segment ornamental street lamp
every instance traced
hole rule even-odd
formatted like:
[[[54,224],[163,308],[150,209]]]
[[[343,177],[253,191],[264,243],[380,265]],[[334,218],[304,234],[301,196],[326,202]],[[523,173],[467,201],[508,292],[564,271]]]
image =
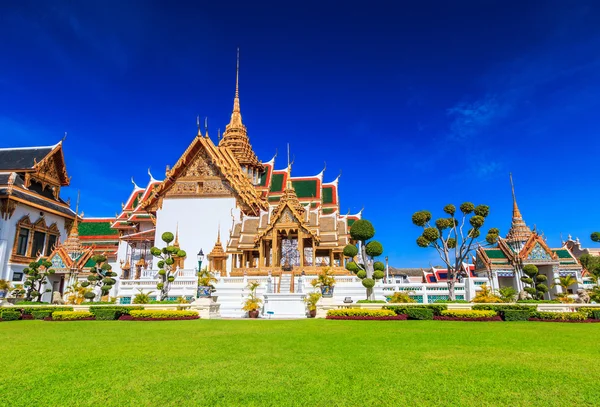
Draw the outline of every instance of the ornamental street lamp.
[[[202,262],[204,258],[204,254],[202,249],[201,248],[197,255],[198,267],[198,271],[201,271],[201,268]]]

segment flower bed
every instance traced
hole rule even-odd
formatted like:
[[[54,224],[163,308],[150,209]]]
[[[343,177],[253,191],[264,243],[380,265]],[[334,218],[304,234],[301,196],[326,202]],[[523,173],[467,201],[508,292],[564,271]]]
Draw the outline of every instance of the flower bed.
[[[176,310],[132,310],[128,315],[124,315],[119,318],[119,320],[149,321],[156,320],[182,320],[199,319],[198,313],[194,311]]]
[[[407,320],[407,315],[403,314],[398,315],[388,316],[333,316],[327,315],[326,319],[335,320],[380,320],[378,321],[385,320]]]
[[[342,309],[329,310],[327,313],[327,318],[332,319],[331,317],[368,317],[373,318],[394,317],[397,315],[394,311],[382,309],[376,310],[365,309],[359,308],[344,308]]]
[[[93,314],[89,312],[85,311],[57,311],[52,313],[52,321],[66,321],[89,320],[96,320]]]
[[[465,317],[443,316],[434,316],[433,318],[434,320],[447,321],[469,321],[484,322],[503,321],[501,317],[497,315],[496,316],[490,317]]]

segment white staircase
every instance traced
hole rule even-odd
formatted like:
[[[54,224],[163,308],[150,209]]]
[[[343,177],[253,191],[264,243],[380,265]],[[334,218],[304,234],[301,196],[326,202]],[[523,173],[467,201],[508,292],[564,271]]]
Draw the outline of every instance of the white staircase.
[[[282,273],[279,288],[279,293],[290,293],[291,291],[292,276],[291,273]]]

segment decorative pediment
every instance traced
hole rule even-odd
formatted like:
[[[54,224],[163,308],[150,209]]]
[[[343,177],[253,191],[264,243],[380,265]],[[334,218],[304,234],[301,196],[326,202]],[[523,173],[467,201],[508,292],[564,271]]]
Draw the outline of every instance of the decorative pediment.
[[[549,261],[556,260],[557,258],[556,254],[549,248],[542,237],[538,235],[534,232],[529,239],[525,244],[519,256],[524,260],[530,260],[537,261],[535,260]]]

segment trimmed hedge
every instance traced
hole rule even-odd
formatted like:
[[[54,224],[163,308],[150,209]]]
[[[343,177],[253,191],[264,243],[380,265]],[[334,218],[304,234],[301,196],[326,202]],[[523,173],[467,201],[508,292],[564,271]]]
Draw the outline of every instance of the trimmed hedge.
[[[437,316],[441,315],[442,311],[448,308],[446,304],[417,304],[413,305],[389,305],[382,308],[384,309],[393,311],[397,314],[408,314],[408,309],[420,308],[428,309],[432,310],[434,315]]]
[[[26,315],[30,315],[34,312],[39,311],[49,311],[53,312],[58,311],[73,311],[73,307],[69,307],[57,306],[59,307],[51,306],[45,306],[41,307],[25,307],[21,308],[21,310],[22,314]]]
[[[51,317],[54,311],[47,310],[44,310],[40,311],[33,311],[32,314],[33,318],[36,319],[42,320],[48,317]]]
[[[596,307],[582,307],[578,309],[578,313],[579,312],[586,314],[587,318],[592,319],[600,319],[600,308]]]
[[[363,304],[363,303],[367,304],[372,303],[386,303],[386,301],[382,300],[359,300],[355,303],[359,304]]]
[[[492,310],[445,310],[441,312],[441,316],[447,317],[451,317],[465,319],[489,318],[497,316],[496,311]]]
[[[116,305],[118,306],[91,306],[89,307],[89,311],[94,314],[96,314],[96,311],[101,310],[113,310],[118,311],[123,315],[129,315],[130,311],[135,310],[144,310],[144,306],[120,306]]]
[[[503,311],[503,319],[506,321],[528,321],[530,317],[531,312],[528,310],[507,310]]]
[[[11,321],[18,320],[21,318],[21,314],[19,312],[15,311],[8,311],[4,310],[0,315],[2,321]]]
[[[96,320],[117,320],[122,314],[123,313],[119,310],[113,309],[98,309],[93,313],[95,316]]]
[[[346,308],[342,309],[329,310],[327,313],[327,317],[341,317],[339,316],[346,317],[388,317],[397,315],[393,311],[381,309],[377,310],[373,310],[358,308]]]
[[[161,319],[180,318],[184,318],[199,317],[197,312],[193,311],[177,310],[131,310],[129,314],[133,319]]]
[[[415,320],[432,320],[434,315],[434,313],[432,309],[424,308],[418,308],[414,307],[416,308],[409,308],[407,309],[407,313],[408,319]]]
[[[89,320],[94,319],[94,315],[90,312],[84,311],[57,311],[52,313],[52,321],[64,321],[85,320]]]
[[[538,312],[536,311],[531,314],[530,320],[539,321],[583,321],[587,319],[587,314],[580,312]]]
[[[600,310],[596,310],[592,311],[592,319],[595,319],[600,320]]]
[[[531,305],[509,304],[505,305],[483,304],[475,304],[472,306],[472,310],[493,310],[499,315],[503,316],[504,312],[508,310],[514,310],[535,311],[537,306]]]

